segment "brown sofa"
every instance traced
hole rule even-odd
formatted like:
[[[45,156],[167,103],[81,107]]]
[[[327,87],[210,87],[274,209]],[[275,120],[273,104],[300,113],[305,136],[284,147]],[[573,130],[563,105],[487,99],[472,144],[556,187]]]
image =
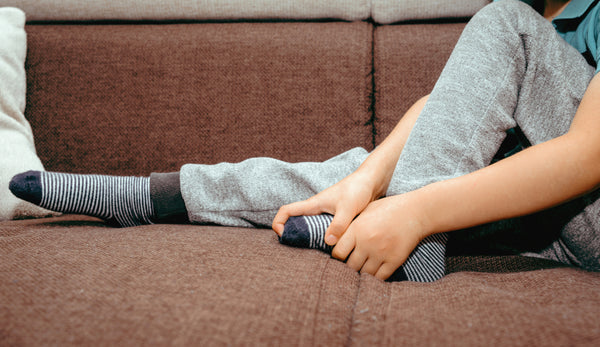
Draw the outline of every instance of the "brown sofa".
[[[446,277],[434,283],[382,282],[369,275],[361,275],[319,251],[290,248],[279,244],[272,230],[190,225],[154,225],[114,230],[98,220],[77,216],[0,222],[0,345],[325,345],[329,346],[410,345],[600,345],[600,274],[521,256],[467,254],[459,239],[449,246]],[[215,163],[265,155],[291,161],[320,161],[356,146],[371,149],[384,138],[410,104],[430,91],[466,21],[437,21],[380,26],[368,21],[104,22],[28,23],[27,92],[26,115],[33,128],[38,154],[47,169],[71,172],[146,175],[154,171],[176,171],[184,162]]]

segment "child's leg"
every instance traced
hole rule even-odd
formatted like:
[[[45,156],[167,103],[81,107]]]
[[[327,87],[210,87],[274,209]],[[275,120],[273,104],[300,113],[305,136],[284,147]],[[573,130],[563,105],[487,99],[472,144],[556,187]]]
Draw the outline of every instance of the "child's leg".
[[[462,175],[488,165],[505,136],[506,130],[518,125],[532,144],[538,144],[566,133],[595,69],[587,63],[581,54],[559,37],[550,23],[519,1],[506,0],[489,5],[477,14],[466,28],[416,124],[404,148],[388,191],[388,195],[398,194],[420,188],[429,183]],[[599,268],[600,248],[599,226],[600,204],[596,194],[587,196],[580,213],[563,230],[561,239],[542,253],[546,257],[590,268]]]
[[[116,226],[128,227],[156,222],[190,221],[200,223],[214,223],[232,226],[268,226],[280,206],[301,199],[306,199],[340,180],[355,170],[369,154],[364,149],[356,148],[322,163],[288,163],[268,158],[254,158],[235,164],[224,163],[216,165],[185,165],[180,173],[154,174],[149,177],[128,177],[97,175],[85,175],[32,171],[15,176],[10,183],[10,190],[18,197],[57,212],[89,215],[101,218]]]
[[[476,16],[467,28],[406,145],[387,195],[403,193],[433,182],[470,172],[488,164],[502,141],[506,130],[519,124],[534,143],[542,142],[533,135],[546,133],[533,127],[538,120],[543,124],[542,129],[553,129],[559,120],[534,117],[544,111],[531,115],[527,111],[535,109],[536,103],[529,107],[521,96],[534,86],[524,85],[535,82],[536,68],[544,68],[549,72],[565,70],[556,76],[551,74],[542,79],[552,82],[540,89],[549,88],[548,97],[536,100],[560,99],[562,89],[579,96],[566,102],[577,105],[588,81],[578,83],[574,77],[594,70],[582,67],[581,56],[557,37],[552,27],[523,4],[513,1],[504,1],[493,5]],[[355,170],[367,156],[366,151],[356,149],[323,163],[307,163],[291,164],[269,159],[252,159],[238,164],[200,165],[185,165],[181,171],[181,191],[191,221],[239,226],[269,225],[277,209],[282,205],[309,197],[338,181]],[[573,61],[571,69],[564,69],[563,61]],[[556,50],[550,58],[545,51],[550,47]],[[548,136],[557,136],[566,130],[559,129]],[[535,46],[536,40],[544,44]],[[562,123],[571,123],[569,118]]]

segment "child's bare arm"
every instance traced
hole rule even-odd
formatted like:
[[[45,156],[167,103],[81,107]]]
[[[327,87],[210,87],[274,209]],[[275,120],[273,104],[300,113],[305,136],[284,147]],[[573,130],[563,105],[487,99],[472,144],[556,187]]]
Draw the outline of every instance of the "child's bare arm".
[[[597,74],[590,84],[579,107],[569,131],[565,135],[527,149],[495,164],[464,176],[432,184],[412,192],[379,200],[370,204],[350,226],[333,251],[333,256],[344,260],[352,252],[347,261],[351,267],[384,279],[402,264],[421,239],[430,234],[460,229],[502,219],[528,214],[548,208],[579,196],[600,186],[600,78]]]

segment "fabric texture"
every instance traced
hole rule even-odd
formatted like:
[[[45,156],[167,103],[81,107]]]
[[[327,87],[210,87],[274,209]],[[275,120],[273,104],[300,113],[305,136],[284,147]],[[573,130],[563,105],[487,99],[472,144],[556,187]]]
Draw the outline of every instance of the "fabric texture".
[[[178,171],[171,173],[152,173],[150,176],[150,194],[154,211],[153,222],[159,223],[168,222],[189,222],[187,210],[181,194],[180,175]]]
[[[206,20],[257,19],[312,19],[331,18],[351,21],[368,19],[370,11],[370,0],[251,0],[179,0],[175,1],[163,0],[109,0],[103,1],[83,0],[0,0],[0,6],[14,6],[23,9],[28,15],[28,19],[36,21],[60,20]]]
[[[559,33],[565,40],[588,58],[588,62],[596,67],[596,72],[600,71],[600,67],[598,63],[600,62],[600,3],[596,0],[589,0],[585,1],[573,1],[567,5],[563,12],[553,19],[552,23]]]
[[[236,162],[250,157],[267,156],[289,161],[323,161],[357,145],[372,150],[371,99],[371,53],[372,26],[363,22],[330,22],[326,23],[226,23],[135,25],[27,25],[29,45],[27,76],[30,83],[27,100],[26,116],[34,130],[39,155],[48,171],[126,175],[148,175],[153,172],[176,172],[186,163],[216,164],[223,161]]]
[[[244,229],[182,225],[154,225],[123,229],[107,228],[90,218],[70,218],[23,221],[10,221],[0,227],[0,345],[179,345],[183,346],[244,345],[289,345],[290,341],[299,346],[344,346],[350,330],[353,302],[356,296],[359,275],[342,263],[317,250],[303,250],[279,245],[275,233],[270,230]]]
[[[425,24],[395,25],[379,26],[374,34],[374,84],[376,88],[375,108],[377,115],[374,121],[374,126],[376,130],[376,144],[380,144],[397,124],[399,115],[404,114],[417,100],[430,93],[466,24],[464,23],[446,23],[437,25]],[[423,37],[428,37],[427,44],[423,43]]]
[[[0,221],[14,218],[37,217],[48,215],[50,212],[16,198],[8,189],[9,182],[14,175],[30,169],[43,170],[43,166],[35,151],[34,141],[30,125],[24,115],[26,100],[26,80],[24,63],[26,56],[26,33],[24,29],[25,19],[25,14],[17,8],[0,8]]]
[[[490,2],[490,0],[429,0],[425,1],[421,0],[372,0],[372,17],[375,22],[382,24],[391,24],[389,23],[411,20],[419,20],[437,18],[446,18],[469,17],[476,13],[477,11]]]

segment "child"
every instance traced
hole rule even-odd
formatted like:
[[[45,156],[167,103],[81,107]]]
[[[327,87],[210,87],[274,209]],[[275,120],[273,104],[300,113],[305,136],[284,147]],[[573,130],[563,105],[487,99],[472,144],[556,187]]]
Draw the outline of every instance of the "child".
[[[283,242],[328,251],[354,269],[384,279],[388,278],[430,281],[440,278],[444,274],[443,256],[447,232],[526,215],[578,198],[578,212],[563,225],[560,237],[536,255],[596,271],[600,271],[600,201],[593,192],[600,183],[600,78],[596,77],[600,48],[600,6],[597,0],[549,0],[524,3],[516,0],[501,0],[482,9],[467,25],[431,95],[420,100],[408,111],[385,141],[370,154],[358,147],[322,163],[287,163],[267,158],[250,159],[237,164],[184,165],[179,173],[153,174],[148,178],[71,175],[45,172],[28,172],[15,176],[10,187],[15,195],[54,211],[95,215],[122,226],[169,221],[183,217],[194,223],[215,223],[234,226],[262,226],[270,223]],[[532,146],[503,160],[490,165],[508,130],[519,128]],[[539,8],[542,18],[529,4]]]

